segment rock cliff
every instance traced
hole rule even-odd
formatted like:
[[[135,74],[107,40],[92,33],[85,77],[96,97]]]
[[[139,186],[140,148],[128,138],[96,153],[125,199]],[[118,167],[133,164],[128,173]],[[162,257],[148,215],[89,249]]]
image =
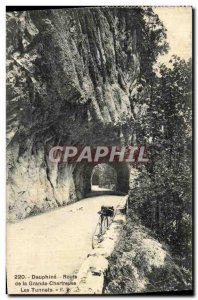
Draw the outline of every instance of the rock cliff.
[[[131,128],[134,118],[131,97],[136,91],[136,83],[141,70],[138,46],[141,42],[136,32],[141,29],[139,24],[142,17],[140,8],[72,8],[68,9],[42,10],[15,12],[7,12],[7,143],[8,219],[12,221],[42,212],[54,207],[64,205],[83,196],[77,192],[77,186],[82,185],[82,191],[87,172],[82,172],[83,166],[78,171],[75,165],[70,164],[56,165],[49,162],[48,153],[50,147],[57,145],[89,145],[130,143],[132,136]]]

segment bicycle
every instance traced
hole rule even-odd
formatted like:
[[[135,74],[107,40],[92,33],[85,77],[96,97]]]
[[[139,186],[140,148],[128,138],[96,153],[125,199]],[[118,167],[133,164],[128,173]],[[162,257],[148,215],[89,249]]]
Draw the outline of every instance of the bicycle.
[[[99,220],[97,224],[96,228],[92,237],[92,248],[94,249],[96,245],[102,241],[103,240],[103,236],[109,227],[112,221],[115,214],[114,207],[112,206],[101,206],[101,210],[97,213],[100,214]]]

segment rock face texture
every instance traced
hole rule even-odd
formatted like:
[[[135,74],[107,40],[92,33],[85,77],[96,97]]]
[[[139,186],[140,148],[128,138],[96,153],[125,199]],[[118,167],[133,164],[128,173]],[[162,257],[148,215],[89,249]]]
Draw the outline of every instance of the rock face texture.
[[[141,43],[137,38],[138,23],[141,18],[141,9],[129,8],[76,8],[72,9],[63,9],[35,11],[7,12],[7,142],[8,220],[13,221],[69,203],[83,197],[90,188],[90,179],[93,166],[89,166],[70,164],[56,164],[49,162],[48,153],[50,148],[57,145],[109,145],[126,144],[131,142],[132,131],[129,135],[129,125],[133,124],[133,117],[131,97],[134,93],[137,79],[140,73],[140,59],[137,45]],[[124,169],[118,166],[117,177],[123,178],[123,174],[130,174],[125,165]],[[128,183],[124,182],[120,189],[126,192]]]
[[[122,237],[108,261],[109,263],[109,268],[107,272],[106,281],[104,289],[104,294],[127,294],[156,292],[179,291],[187,289],[188,286],[184,274],[179,266],[175,261],[170,251],[170,247],[164,243],[160,243],[152,233],[140,223],[137,216],[129,209],[128,212],[129,212],[125,228],[122,233]]]

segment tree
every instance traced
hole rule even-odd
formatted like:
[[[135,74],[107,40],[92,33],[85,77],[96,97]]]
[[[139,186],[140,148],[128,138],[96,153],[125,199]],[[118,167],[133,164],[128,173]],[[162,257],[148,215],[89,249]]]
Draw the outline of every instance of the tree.
[[[153,229],[161,238],[169,243],[176,254],[183,255],[184,258],[182,262],[183,266],[190,268],[191,263],[192,217],[191,205],[192,199],[192,167],[191,163],[192,151],[192,106],[191,99],[192,95],[191,76],[191,60],[187,61],[181,60],[178,56],[173,56],[170,67],[163,65],[159,67],[160,73],[159,77],[155,76],[151,87],[149,99],[147,99],[148,108],[142,124],[141,118],[137,119],[138,132],[142,138],[142,129],[146,134],[149,142],[148,149],[150,156],[150,163],[140,176],[137,184],[133,192],[134,196],[132,202],[135,201],[135,206],[145,224]]]

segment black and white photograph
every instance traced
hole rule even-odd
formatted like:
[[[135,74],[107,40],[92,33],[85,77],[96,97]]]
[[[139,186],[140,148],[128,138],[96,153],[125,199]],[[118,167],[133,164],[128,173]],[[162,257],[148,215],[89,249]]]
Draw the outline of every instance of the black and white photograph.
[[[88,6],[42,7],[6,6],[6,17],[6,282],[8,295],[137,295],[193,295],[193,93],[193,6],[135,6]]]

